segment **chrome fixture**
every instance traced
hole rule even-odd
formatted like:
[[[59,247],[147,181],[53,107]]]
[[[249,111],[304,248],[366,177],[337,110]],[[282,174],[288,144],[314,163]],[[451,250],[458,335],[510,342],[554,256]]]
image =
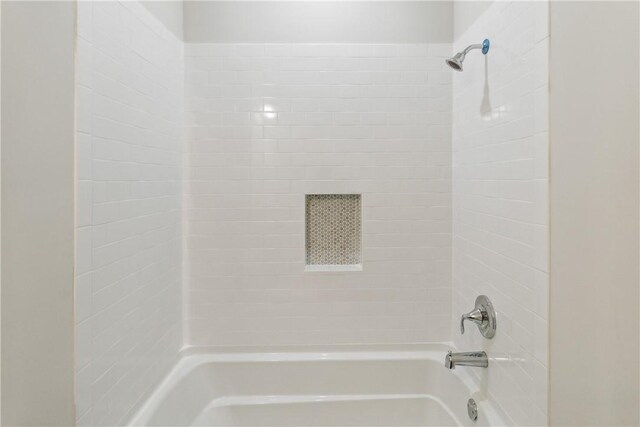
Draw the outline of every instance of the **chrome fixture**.
[[[484,337],[490,339],[494,337],[497,325],[496,313],[491,302],[488,297],[484,295],[481,295],[476,298],[474,310],[461,316],[460,329],[461,334],[464,334],[465,330],[464,325],[464,321],[467,320],[477,324],[479,330]]]
[[[445,362],[444,364],[447,369],[454,369],[458,366],[467,366],[487,368],[488,366],[488,359],[487,354],[483,351],[472,352],[452,353],[450,350],[445,357]]]
[[[470,398],[467,403],[467,409],[469,418],[473,421],[476,421],[478,417],[478,412],[477,405],[474,399]]]
[[[446,63],[453,69],[460,72],[463,71],[463,62],[468,52],[475,49],[481,49],[483,54],[485,55],[488,53],[490,45],[489,39],[484,39],[482,44],[473,44],[469,46],[462,51],[457,53],[451,58],[446,59]]]

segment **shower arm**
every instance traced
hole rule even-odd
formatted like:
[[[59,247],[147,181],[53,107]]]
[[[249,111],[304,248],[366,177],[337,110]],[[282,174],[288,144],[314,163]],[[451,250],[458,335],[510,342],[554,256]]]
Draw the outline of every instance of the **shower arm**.
[[[465,55],[470,51],[476,49],[483,49],[483,44],[474,44],[470,45],[461,52]]]
[[[483,54],[486,55],[488,52],[490,47],[490,43],[489,39],[484,39],[482,43],[480,44],[473,44],[464,49],[462,53],[466,56],[467,53],[472,50],[477,49],[481,49]]]

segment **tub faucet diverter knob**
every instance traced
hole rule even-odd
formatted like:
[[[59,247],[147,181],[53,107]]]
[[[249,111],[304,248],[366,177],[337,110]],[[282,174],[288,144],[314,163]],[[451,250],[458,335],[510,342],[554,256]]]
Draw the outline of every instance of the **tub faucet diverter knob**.
[[[460,331],[463,335],[465,331],[464,324],[465,320],[475,323],[483,336],[490,339],[495,335],[496,327],[496,314],[490,301],[485,295],[481,295],[476,298],[474,309],[468,313],[462,314],[460,322]]]

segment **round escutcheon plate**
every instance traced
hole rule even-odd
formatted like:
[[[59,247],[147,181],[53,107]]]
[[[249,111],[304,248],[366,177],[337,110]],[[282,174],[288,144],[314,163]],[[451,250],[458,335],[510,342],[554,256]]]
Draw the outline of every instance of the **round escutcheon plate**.
[[[475,304],[476,308],[480,308],[481,312],[486,313],[486,321],[478,325],[478,328],[484,337],[490,339],[494,337],[496,332],[497,322],[496,313],[491,302],[488,297],[484,295],[481,295],[476,298]]]

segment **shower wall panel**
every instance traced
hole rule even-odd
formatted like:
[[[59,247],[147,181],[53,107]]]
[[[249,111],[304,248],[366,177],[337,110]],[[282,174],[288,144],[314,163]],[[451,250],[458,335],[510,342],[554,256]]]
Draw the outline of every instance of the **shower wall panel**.
[[[451,51],[451,44],[189,44],[185,45],[186,112],[188,155],[186,182],[186,341],[195,345],[267,345],[422,342],[450,340],[451,298],[451,73],[443,63]],[[362,194],[362,271],[336,272],[305,272],[305,194]]]
[[[485,350],[491,358],[488,371],[477,374],[478,381],[515,425],[545,425],[547,420],[548,260],[548,2],[499,1],[480,9],[468,2],[455,2],[455,25],[460,30],[455,41],[455,52],[489,37],[492,42],[487,57],[474,50],[466,57],[463,73],[455,73],[453,87],[453,340],[461,350]],[[493,340],[484,340],[475,327],[469,327],[461,337],[458,328],[459,316],[473,308],[476,295],[489,295],[498,314],[498,328]],[[481,12],[475,20],[468,17],[473,10]],[[461,29],[462,22],[473,22],[467,29]]]
[[[77,115],[76,153],[77,161],[77,260],[76,299],[77,411],[78,425],[118,425],[125,422],[148,392],[158,383],[174,361],[181,346],[181,257],[183,64],[183,44],[138,2],[94,2],[78,1],[77,73],[76,77]]]

